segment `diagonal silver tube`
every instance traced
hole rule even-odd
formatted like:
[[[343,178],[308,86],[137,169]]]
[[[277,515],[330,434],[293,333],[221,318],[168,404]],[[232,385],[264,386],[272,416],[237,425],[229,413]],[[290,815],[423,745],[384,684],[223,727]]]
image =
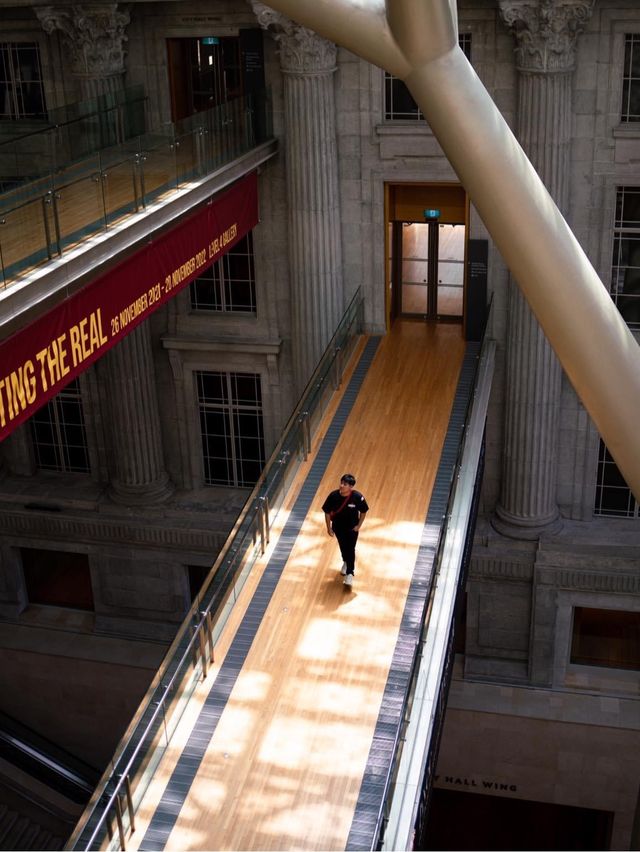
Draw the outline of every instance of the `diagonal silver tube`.
[[[454,0],[270,0],[270,6],[405,81],[422,111],[539,322],[564,369],[636,498],[640,498],[640,348],[571,230],[501,114],[457,44],[457,18]]]

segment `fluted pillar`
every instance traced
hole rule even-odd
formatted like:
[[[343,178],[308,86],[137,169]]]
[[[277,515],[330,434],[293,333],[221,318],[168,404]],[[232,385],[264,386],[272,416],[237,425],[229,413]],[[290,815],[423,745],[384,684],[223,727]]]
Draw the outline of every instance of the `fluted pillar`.
[[[510,283],[506,362],[505,430],[501,496],[492,522],[500,532],[513,538],[536,539],[540,534],[557,532],[561,525],[556,498],[557,484],[560,404],[562,374],[560,364],[516,283]],[[517,137],[562,213],[566,213],[569,195],[570,154],[572,109],[572,76],[574,67],[576,38],[591,13],[594,0],[500,0],[500,11],[505,22],[513,31],[517,39],[518,95]]]
[[[161,502],[171,495],[173,488],[164,467],[157,398],[149,326],[146,320],[106,354],[104,360],[109,385],[110,407],[110,431],[112,442],[112,462],[110,495],[114,501],[130,505]]]
[[[103,357],[110,402],[110,432],[112,440],[112,461],[110,495],[117,502],[133,505],[159,502],[168,498],[174,489],[164,468],[149,324],[147,320],[139,326]],[[129,22],[129,12],[120,10],[117,3],[94,4],[83,5],[35,7],[35,11],[46,33],[60,31],[72,73],[79,82],[80,96],[85,100],[115,93],[122,89],[124,83],[126,28]]]
[[[126,35],[125,30],[130,20],[129,12],[120,10],[117,3],[66,6],[49,6],[35,7],[35,12],[45,31],[50,34],[58,29],[62,34],[65,54],[73,75],[78,81],[80,98],[87,101],[122,89],[125,68],[124,64]]]
[[[284,80],[285,118],[285,147],[289,220],[288,234],[292,297],[292,347],[298,390],[302,390],[334,333],[343,308],[341,225],[338,173],[334,79],[337,52],[335,45],[260,3],[253,0],[252,5],[260,25],[272,33],[278,44]]]

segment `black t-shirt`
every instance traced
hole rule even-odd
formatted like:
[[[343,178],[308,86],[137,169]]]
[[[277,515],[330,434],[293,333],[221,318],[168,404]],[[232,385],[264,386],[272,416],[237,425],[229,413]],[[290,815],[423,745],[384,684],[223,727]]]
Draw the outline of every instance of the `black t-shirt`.
[[[359,513],[365,513],[370,509],[363,495],[356,490],[352,490],[351,494],[348,501],[340,512],[333,517],[332,522],[333,529],[342,531],[351,530],[359,523]],[[345,499],[338,490],[330,492],[321,509],[327,514],[338,511],[342,505]]]

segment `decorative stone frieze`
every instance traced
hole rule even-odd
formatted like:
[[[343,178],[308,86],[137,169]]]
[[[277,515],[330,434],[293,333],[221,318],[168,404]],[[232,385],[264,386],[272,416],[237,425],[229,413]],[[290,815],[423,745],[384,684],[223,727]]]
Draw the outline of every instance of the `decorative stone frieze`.
[[[472,559],[469,568],[469,576],[474,579],[493,579],[501,581],[510,580],[522,582],[530,582],[533,576],[534,567],[532,563],[520,563],[508,560],[489,559],[485,560]]]
[[[35,7],[35,12],[45,31],[49,34],[58,31],[62,32],[65,53],[70,63],[73,75],[80,81],[82,98],[89,98],[121,88],[125,67],[124,62],[126,53],[125,46],[127,36],[125,31],[130,19],[129,12],[118,8],[118,3],[84,5]]]
[[[595,0],[499,0],[499,9],[504,22],[513,32],[517,41],[516,54],[517,66],[519,71],[548,73],[572,71],[575,65],[575,50],[577,37],[587,23],[592,12]]]
[[[585,591],[626,595],[640,595],[640,574],[637,569],[626,571],[619,567],[614,571],[607,573],[595,571],[574,570],[563,568],[558,569],[546,568],[537,568],[536,573],[536,584],[574,591]]]
[[[300,74],[309,73],[316,74],[324,72],[331,73],[336,69],[337,50],[336,45],[270,8],[257,0],[252,0],[252,8],[261,27],[271,33],[277,42],[283,72]]]
[[[212,555],[219,552],[226,539],[227,534],[192,529],[187,526],[173,525],[170,519],[165,518],[162,524],[147,525],[136,516],[131,523],[92,516],[85,519],[64,514],[41,514],[4,510],[0,515],[0,534],[7,539],[31,541],[51,539],[87,543],[102,543],[114,545],[132,545],[176,550],[182,553],[194,550]]]
[[[125,30],[130,20],[128,11],[118,11],[118,4],[113,4],[35,7],[35,11],[45,31],[50,34],[57,30],[62,32],[68,52],[68,57],[74,74],[110,76],[124,73],[125,43],[127,39]]]

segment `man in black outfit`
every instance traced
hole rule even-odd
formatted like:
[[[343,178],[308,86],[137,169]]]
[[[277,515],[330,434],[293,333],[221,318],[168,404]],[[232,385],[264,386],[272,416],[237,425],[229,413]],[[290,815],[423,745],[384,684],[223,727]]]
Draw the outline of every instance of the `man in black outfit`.
[[[346,474],[341,477],[339,489],[331,492],[326,499],[322,507],[325,517],[328,535],[337,537],[343,560],[341,572],[344,577],[344,583],[347,587],[351,587],[353,583],[355,564],[355,548],[359,532],[369,507],[363,495],[354,489],[356,478],[350,474]]]

